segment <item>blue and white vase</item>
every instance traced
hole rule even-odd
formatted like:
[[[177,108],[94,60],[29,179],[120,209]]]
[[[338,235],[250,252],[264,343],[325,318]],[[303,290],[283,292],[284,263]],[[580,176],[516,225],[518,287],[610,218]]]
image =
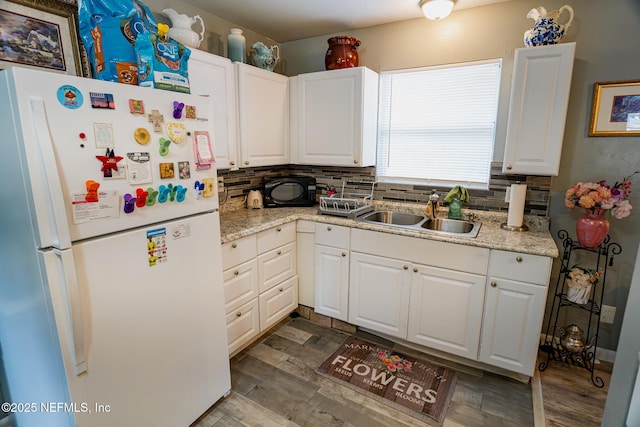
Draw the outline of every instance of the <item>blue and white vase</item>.
[[[528,12],[527,17],[535,21],[534,27],[524,33],[524,43],[526,47],[530,47],[555,44],[559,43],[572,23],[574,16],[574,12],[571,6],[565,5],[559,9],[547,13],[546,9],[542,6],[537,8],[532,9]],[[565,24],[560,24],[558,21],[559,16],[566,11],[570,17]]]

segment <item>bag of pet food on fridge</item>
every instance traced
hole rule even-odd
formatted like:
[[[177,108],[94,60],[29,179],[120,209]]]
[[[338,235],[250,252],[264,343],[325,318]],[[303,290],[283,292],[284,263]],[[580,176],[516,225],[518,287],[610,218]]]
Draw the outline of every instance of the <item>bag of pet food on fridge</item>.
[[[136,40],[135,47],[138,59],[138,68],[139,74],[138,85],[146,87],[150,87],[178,92],[190,93],[188,74],[188,60],[191,53],[190,49],[175,40],[168,38],[161,30],[160,33],[150,33],[140,34]]]
[[[147,33],[156,30],[157,23],[153,15],[147,6],[139,0],[78,0],[78,13],[80,36],[90,59],[94,78],[102,80],[138,85],[137,60],[134,45],[138,35]]]

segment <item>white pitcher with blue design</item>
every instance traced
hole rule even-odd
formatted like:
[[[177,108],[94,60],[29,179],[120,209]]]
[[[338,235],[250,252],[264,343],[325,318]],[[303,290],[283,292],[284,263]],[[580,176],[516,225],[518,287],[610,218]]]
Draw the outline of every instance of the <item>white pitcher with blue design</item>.
[[[543,6],[532,9],[528,12],[527,17],[535,21],[534,27],[524,33],[524,42],[525,46],[530,47],[555,44],[559,43],[572,23],[574,16],[574,12],[571,6],[565,5],[558,9],[548,12]],[[561,24],[557,21],[564,12],[568,12],[568,19],[566,23]]]

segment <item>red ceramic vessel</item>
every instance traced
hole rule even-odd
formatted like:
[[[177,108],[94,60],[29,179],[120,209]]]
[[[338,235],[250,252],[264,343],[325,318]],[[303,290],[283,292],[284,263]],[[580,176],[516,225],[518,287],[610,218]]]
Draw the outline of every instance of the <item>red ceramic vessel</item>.
[[[329,48],[328,49],[325,56],[325,66],[327,70],[355,67],[359,66],[359,59],[357,49],[361,42],[355,38],[350,36],[336,36],[328,39]]]
[[[576,232],[580,245],[587,248],[596,248],[604,241],[609,231],[609,221],[604,216],[605,211],[601,209],[596,209],[593,211],[587,210],[586,214],[579,218],[576,223]]]

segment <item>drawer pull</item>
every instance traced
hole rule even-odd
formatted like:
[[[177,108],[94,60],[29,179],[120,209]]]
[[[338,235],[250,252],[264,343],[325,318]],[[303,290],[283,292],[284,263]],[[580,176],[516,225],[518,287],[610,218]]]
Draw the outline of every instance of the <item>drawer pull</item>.
[[[519,263],[520,263],[524,260],[523,259],[521,256],[517,256],[519,257],[516,257],[516,261]]]
[[[490,285],[492,286],[490,287],[496,287],[497,285],[498,284],[494,281],[492,281]]]
[[[329,225],[327,228],[328,231],[331,231],[332,229],[331,225],[330,227]]]
[[[408,265],[404,265],[403,268],[404,270],[408,270],[409,266]]]
[[[249,165],[249,161],[245,161],[244,163],[245,165]]]
[[[418,268],[414,268],[413,271],[417,273],[419,271]]]
[[[239,275],[239,271],[235,270],[237,271],[234,271],[234,275],[237,275],[235,276]]]
[[[346,257],[346,253],[344,252],[341,253],[342,257]]]
[[[283,252],[279,250],[278,252],[277,250],[277,255],[281,255],[282,253]]]
[[[230,164],[231,166],[235,166],[235,161],[231,161]]]
[[[238,317],[241,317],[242,313],[240,311],[236,313],[237,318]]]
[[[283,228],[279,227],[277,228],[277,232],[279,232],[283,230],[281,229]]]
[[[233,248],[237,248],[237,243],[232,243],[231,247]]]
[[[283,292],[284,289],[283,288],[279,288],[279,292]]]

